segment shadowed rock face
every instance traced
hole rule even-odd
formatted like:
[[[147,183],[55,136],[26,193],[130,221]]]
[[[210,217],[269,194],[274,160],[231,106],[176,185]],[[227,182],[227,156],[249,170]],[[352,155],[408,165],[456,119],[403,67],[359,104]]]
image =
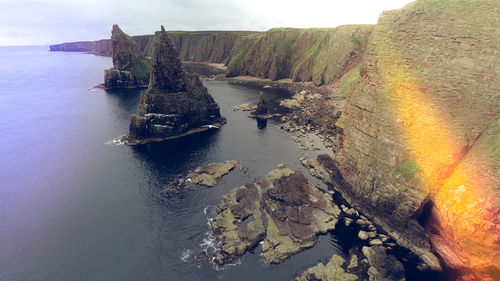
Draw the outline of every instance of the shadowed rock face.
[[[306,248],[312,247],[317,242],[317,235],[334,229],[340,213],[340,209],[332,203],[332,197],[321,192],[308,182],[304,175],[299,172],[295,172],[287,168],[272,170],[265,178],[255,183],[236,188],[227,195],[222,198],[217,210],[218,214],[214,220],[212,227],[218,239],[223,243],[221,249],[215,255],[216,260],[219,264],[223,264],[257,245],[263,239],[262,249],[264,258],[271,263],[278,263]]]
[[[126,88],[143,86],[148,84],[151,68],[151,64],[148,59],[143,56],[135,40],[123,32],[117,25],[113,25],[111,41],[111,45],[113,64],[114,67],[105,71],[105,88]]]
[[[165,30],[156,33],[152,61],[153,66],[148,89],[141,94],[138,114],[132,116],[129,133],[125,138],[128,144],[137,144],[152,141],[162,141],[206,130],[213,126],[218,127],[225,123],[225,119],[221,117],[219,108],[199,79],[197,75],[185,73],[176,51],[172,46]]]

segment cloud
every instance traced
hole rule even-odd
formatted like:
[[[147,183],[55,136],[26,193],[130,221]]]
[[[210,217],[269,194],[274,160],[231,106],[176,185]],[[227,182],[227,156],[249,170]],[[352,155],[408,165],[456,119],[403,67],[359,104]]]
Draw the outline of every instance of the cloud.
[[[0,32],[0,44],[40,44],[109,38],[112,24],[117,23],[130,35],[151,34],[162,24],[171,30],[265,30],[278,26],[297,27],[333,27],[343,24],[366,23],[375,23],[379,15],[383,10],[399,8],[410,0],[388,0],[384,1],[362,0],[341,1],[335,0],[286,0],[176,0],[145,0],[141,1],[131,0],[94,0],[78,1],[56,0],[0,0],[0,30],[10,30],[12,33]]]

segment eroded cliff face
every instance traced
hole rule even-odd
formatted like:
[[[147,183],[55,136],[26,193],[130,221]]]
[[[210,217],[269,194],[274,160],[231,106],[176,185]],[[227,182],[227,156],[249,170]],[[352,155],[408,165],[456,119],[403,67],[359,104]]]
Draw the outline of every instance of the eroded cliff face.
[[[364,47],[373,29],[373,25],[349,25],[335,28],[317,29],[294,29],[290,28],[272,29],[260,36],[246,43],[229,62],[227,72],[228,76],[248,75],[275,80],[285,78],[290,78],[294,81],[312,81],[315,85],[329,84],[335,81],[362,60]]]
[[[123,32],[117,25],[113,25],[111,40],[111,51],[113,62],[113,68],[105,71],[104,84],[106,88],[123,88],[143,86],[148,84],[149,80],[149,76],[151,69],[151,64],[149,60],[143,56],[135,40]],[[104,44],[102,43],[97,45],[101,46]],[[105,52],[104,48],[101,52]]]
[[[343,132],[338,136],[336,163],[341,176],[351,187],[341,188],[343,193],[355,206],[379,219],[381,224],[402,234],[398,242],[425,252],[428,247],[422,234],[429,235],[434,248],[447,265],[465,272],[469,269],[473,271],[463,279],[500,280],[500,180],[499,163],[500,55],[498,49],[500,41],[499,1],[448,1],[418,0],[402,9],[383,13],[368,43],[360,79],[355,85],[337,125]]]
[[[290,78],[294,81],[306,82],[310,81],[317,85],[330,84],[336,81],[360,62],[363,57],[364,48],[374,26],[370,25],[348,25],[335,28],[311,29],[278,28],[263,32],[223,31],[191,32],[183,32],[173,31],[169,32],[170,38],[179,55],[180,61],[223,63],[228,67],[227,76],[251,76],[276,80],[284,78]],[[126,46],[134,45],[145,58],[153,55],[153,35],[144,35],[125,38]],[[114,53],[107,50],[107,44],[112,47],[114,43],[108,43],[104,40],[94,42],[94,47],[84,51],[100,55]],[[54,46],[54,50],[59,50],[58,47]]]
[[[225,119],[221,117],[219,107],[202,84],[198,76],[184,72],[182,64],[175,49],[170,42],[167,33],[163,29],[155,35],[152,62],[152,69],[148,89],[142,93],[139,106],[139,113],[132,116],[129,131],[129,135],[125,137],[127,144],[139,144],[154,141],[166,140],[209,129],[213,126],[218,127],[225,123]]]

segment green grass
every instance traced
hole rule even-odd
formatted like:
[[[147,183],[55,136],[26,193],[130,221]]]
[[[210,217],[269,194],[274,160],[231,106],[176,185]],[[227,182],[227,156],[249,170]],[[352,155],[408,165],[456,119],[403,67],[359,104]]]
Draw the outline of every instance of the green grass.
[[[360,63],[357,65],[348,72],[340,79],[339,86],[342,93],[342,96],[346,97],[350,94],[352,86],[359,78],[360,74],[361,64],[363,63]]]
[[[151,63],[148,59],[144,58],[141,58],[138,63],[135,69],[135,73],[134,73],[137,78],[141,80],[146,79],[149,77],[151,69],[152,68]]]
[[[361,44],[359,40],[353,36],[351,36],[351,42],[355,45],[359,47],[361,47]]]
[[[404,178],[407,181],[411,183],[420,183],[420,180],[417,175],[420,171],[420,169],[417,164],[415,160],[409,160],[402,163],[396,165],[393,169],[393,174],[400,177]]]

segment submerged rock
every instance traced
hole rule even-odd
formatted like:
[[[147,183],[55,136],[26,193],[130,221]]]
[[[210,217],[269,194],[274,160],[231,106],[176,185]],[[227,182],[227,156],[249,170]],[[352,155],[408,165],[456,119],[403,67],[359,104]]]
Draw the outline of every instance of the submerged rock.
[[[223,197],[217,209],[217,215],[212,223],[212,227],[218,240],[222,242],[221,248],[215,255],[216,262],[222,264],[256,246],[259,242],[263,240],[262,246],[263,256],[268,263],[278,263],[303,249],[311,247],[316,243],[318,234],[327,232],[334,229],[341,210],[333,204],[331,196],[321,192],[318,188],[310,184],[302,173],[293,171],[287,168],[272,170],[265,178],[255,183],[242,186],[234,189],[228,194]]]
[[[148,85],[151,68],[151,62],[147,58],[143,56],[135,40],[122,31],[116,23],[112,28],[111,44],[113,63],[113,68],[105,71],[104,88],[108,89],[115,88],[121,88],[144,87]]]
[[[171,44],[167,34],[162,26],[162,31],[156,33],[154,41],[154,53],[152,59],[153,66],[148,89],[142,93],[139,106],[139,113],[132,116],[128,134],[125,138],[127,144],[132,145],[155,141],[162,141],[180,137],[214,128],[218,128],[225,123],[226,119],[221,117],[219,107],[202,84],[198,76],[193,74],[189,74],[184,71],[176,50]]]
[[[218,163],[212,163],[198,167],[193,172],[188,175],[188,177],[193,183],[207,186],[208,187],[212,187],[218,184],[223,176],[227,174],[235,168],[239,163],[236,159],[228,162]]]

